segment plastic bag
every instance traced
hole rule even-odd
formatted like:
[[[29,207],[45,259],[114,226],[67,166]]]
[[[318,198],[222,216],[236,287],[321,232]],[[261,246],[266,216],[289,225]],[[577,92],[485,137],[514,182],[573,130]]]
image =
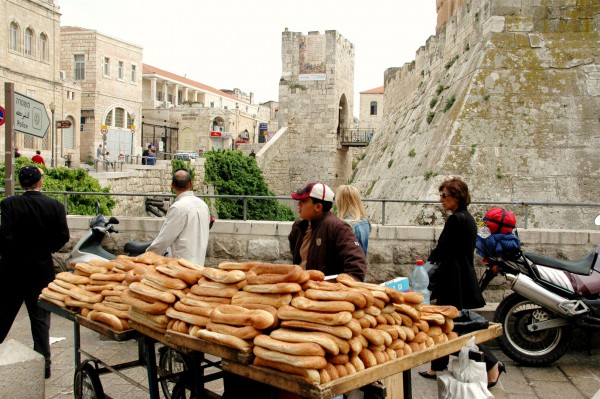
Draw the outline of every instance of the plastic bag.
[[[438,373],[437,383],[438,385],[438,397],[445,399],[489,399],[494,397],[487,388],[487,375],[485,363],[481,362],[477,362],[469,359],[469,350],[479,350],[474,343],[475,338],[473,336],[461,350],[458,356],[450,356],[448,371]]]

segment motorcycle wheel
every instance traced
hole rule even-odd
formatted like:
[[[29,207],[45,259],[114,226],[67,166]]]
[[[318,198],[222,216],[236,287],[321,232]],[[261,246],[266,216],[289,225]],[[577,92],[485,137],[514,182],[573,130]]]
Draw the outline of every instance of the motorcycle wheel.
[[[498,339],[499,346],[504,353],[513,360],[522,365],[529,366],[547,366],[562,357],[568,349],[572,339],[573,330],[571,326],[562,326],[534,332],[528,330],[527,326],[534,321],[544,321],[554,316],[550,311],[518,294],[514,293],[504,299],[498,306],[494,315],[494,321],[502,324],[503,334]]]
[[[102,387],[98,373],[92,364],[87,361],[77,366],[74,377],[74,395],[75,399],[104,399],[105,395]]]

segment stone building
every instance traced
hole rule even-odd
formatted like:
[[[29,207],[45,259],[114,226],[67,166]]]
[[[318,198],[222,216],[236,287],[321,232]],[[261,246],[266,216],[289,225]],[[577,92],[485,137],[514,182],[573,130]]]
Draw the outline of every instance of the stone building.
[[[265,179],[273,191],[280,194],[287,194],[310,181],[322,181],[333,187],[348,181],[351,171],[352,156],[348,145],[343,144],[343,134],[353,123],[354,45],[335,31],[327,31],[323,34],[316,32],[310,32],[306,35],[296,32],[291,32],[286,29],[282,34],[282,74],[280,81],[278,118],[280,130],[258,154],[257,161],[264,172]]]
[[[600,3],[596,1],[549,1],[487,0],[483,1],[437,0],[439,10],[437,32],[417,51],[415,60],[401,67],[387,69],[384,76],[384,94],[385,110],[380,130],[367,149],[365,158],[359,163],[353,183],[369,198],[416,200],[436,200],[440,182],[451,176],[461,176],[469,183],[473,201],[502,202],[522,220],[527,215],[533,227],[540,225],[571,229],[592,228],[595,214],[589,215],[589,208],[573,206],[551,207],[545,203],[563,203],[596,202],[600,194],[600,159],[597,154],[600,125],[600,17]],[[386,209],[386,223],[404,225],[441,223],[443,219],[438,206],[422,206],[390,204]],[[371,217],[379,219],[383,209],[368,208]],[[476,217],[482,217],[486,210],[472,207]],[[538,206],[522,207],[520,202],[539,202]]]
[[[253,98],[236,89],[227,93],[204,84],[150,65],[143,64],[143,129],[142,146],[154,145],[161,153],[174,154],[178,152],[203,152],[212,149],[235,149],[239,144],[258,142],[260,123],[269,123],[269,113],[253,102]]]
[[[359,128],[364,129],[372,129],[377,130],[383,118],[384,110],[384,86],[360,92],[360,101]]]
[[[44,104],[49,117],[55,121],[64,120],[71,122],[71,127],[67,129],[52,129],[52,124],[43,138],[17,132],[14,144],[23,156],[32,157],[39,148],[48,166],[54,163],[59,166],[64,164],[65,159],[78,158],[78,127],[81,98],[81,87],[76,82],[68,81],[60,71],[60,15],[58,6],[51,0],[32,0],[28,1],[0,1],[0,19],[4,27],[0,31],[0,82],[2,86],[0,93],[0,103],[7,105],[4,96],[4,82],[13,83],[15,92],[29,97]],[[0,146],[4,147],[4,125],[0,129]],[[50,150],[54,142],[54,151]]]
[[[140,146],[139,129],[141,121],[142,99],[142,47],[108,36],[97,31],[78,27],[61,27],[60,73],[67,80],[81,84],[81,120],[79,144],[80,148],[79,161],[86,162],[96,158],[96,150],[101,144],[104,150],[110,153],[109,159],[115,159],[121,151],[126,155],[135,155],[141,153]]]

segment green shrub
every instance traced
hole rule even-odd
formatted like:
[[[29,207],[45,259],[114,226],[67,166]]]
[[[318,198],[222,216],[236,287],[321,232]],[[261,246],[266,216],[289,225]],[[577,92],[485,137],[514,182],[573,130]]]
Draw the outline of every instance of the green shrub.
[[[436,175],[438,174],[432,171],[429,171],[425,173],[424,178],[426,181],[430,179],[432,177],[438,176]]]
[[[426,119],[427,123],[430,124],[435,116],[435,112],[429,112]]]
[[[456,55],[450,59],[445,65],[445,69],[449,69],[455,62],[459,57],[460,56]]]
[[[436,89],[436,93],[438,96],[444,91],[444,87],[442,85],[438,85],[438,87]]]
[[[411,158],[416,156],[416,153],[414,149],[411,149],[408,154]]]
[[[443,112],[445,112],[449,109],[451,108],[455,101],[456,100],[454,95],[447,100],[444,107]]]
[[[437,105],[438,100],[439,99],[435,98],[431,100],[429,105],[431,109],[432,108],[435,107],[436,103]]]
[[[392,159],[388,161],[388,167],[389,169],[392,165],[394,161],[393,159]]]
[[[470,154],[473,155],[475,154],[476,150],[477,144],[473,144],[472,143],[471,148]]]
[[[275,195],[267,186],[261,171],[253,157],[246,156],[240,151],[211,150],[203,155],[206,159],[205,168],[206,173],[205,177],[206,183],[214,186],[215,194],[226,195],[238,195],[271,196]],[[295,220],[295,215],[289,207],[281,204],[274,199],[247,199],[247,219],[254,220],[290,221]],[[243,199],[216,199],[215,204],[219,218],[224,219],[243,219]]]
[[[97,179],[92,178],[85,169],[81,168],[75,169],[71,169],[63,167],[53,168],[48,168],[42,165],[36,165],[44,171],[44,176],[42,182],[42,191],[88,192],[95,192],[110,193],[110,187],[102,188]],[[99,201],[100,205],[100,212],[105,215],[111,215],[113,209],[116,203],[109,195],[90,195],[80,194],[78,195],[68,195],[67,206],[67,214],[76,215],[95,215],[96,211],[96,202]],[[34,164],[31,160],[26,157],[15,158],[14,173],[15,190],[22,190],[18,182],[18,171],[24,166]],[[4,188],[5,182],[5,166],[3,162],[0,166],[0,177],[1,181],[0,186]],[[64,203],[64,195],[58,194],[51,194],[50,196]]]

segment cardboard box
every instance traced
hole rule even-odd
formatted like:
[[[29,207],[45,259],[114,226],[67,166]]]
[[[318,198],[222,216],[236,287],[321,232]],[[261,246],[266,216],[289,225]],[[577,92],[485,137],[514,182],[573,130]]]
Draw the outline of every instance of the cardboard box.
[[[406,277],[398,277],[394,279],[380,284],[397,290],[403,292],[408,291],[410,288],[409,283],[409,279]]]

